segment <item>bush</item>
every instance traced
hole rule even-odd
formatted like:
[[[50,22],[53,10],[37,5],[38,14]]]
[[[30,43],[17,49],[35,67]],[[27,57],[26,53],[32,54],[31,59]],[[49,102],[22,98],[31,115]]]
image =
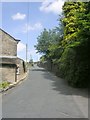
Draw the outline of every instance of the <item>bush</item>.
[[[74,87],[88,87],[88,61],[87,48],[85,44],[80,44],[82,45],[73,46],[75,47],[70,47],[65,49],[63,54],[62,55],[60,59],[60,63],[59,67],[61,76],[66,79],[67,79],[69,84]]]

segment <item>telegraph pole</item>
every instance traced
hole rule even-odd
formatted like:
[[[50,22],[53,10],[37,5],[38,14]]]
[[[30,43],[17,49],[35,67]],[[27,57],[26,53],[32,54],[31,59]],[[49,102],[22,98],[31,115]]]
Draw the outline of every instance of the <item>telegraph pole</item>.
[[[29,21],[29,3],[28,1],[27,7],[28,11],[27,9],[27,17],[28,15],[27,22],[27,37],[26,50],[26,65],[27,67],[28,59],[28,49],[29,45],[28,47],[29,34],[28,31],[29,33],[28,29]]]
[[[26,66],[27,64],[27,55],[28,49],[28,45],[26,43]]]

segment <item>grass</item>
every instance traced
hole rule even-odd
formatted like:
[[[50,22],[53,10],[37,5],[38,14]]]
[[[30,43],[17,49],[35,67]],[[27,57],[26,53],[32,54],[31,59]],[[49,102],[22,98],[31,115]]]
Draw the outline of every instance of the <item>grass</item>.
[[[3,89],[9,86],[10,84],[10,82],[5,81],[1,83],[0,84],[0,89]]]

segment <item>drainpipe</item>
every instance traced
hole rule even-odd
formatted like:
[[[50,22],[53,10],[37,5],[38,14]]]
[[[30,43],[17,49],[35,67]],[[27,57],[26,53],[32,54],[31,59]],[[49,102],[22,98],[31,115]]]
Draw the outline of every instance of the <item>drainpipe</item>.
[[[17,82],[17,65],[15,65],[15,82]]]

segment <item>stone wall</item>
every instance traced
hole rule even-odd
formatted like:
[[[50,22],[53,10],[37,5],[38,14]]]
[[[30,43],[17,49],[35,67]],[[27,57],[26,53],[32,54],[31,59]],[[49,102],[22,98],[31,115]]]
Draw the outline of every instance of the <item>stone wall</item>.
[[[2,81],[8,81],[12,83],[15,82],[16,78],[16,66],[14,65],[3,65],[1,66],[0,67],[0,72],[2,75]]]
[[[0,30],[0,56],[2,53],[2,32]]]
[[[17,56],[17,41],[16,41],[11,37],[2,31],[0,29],[0,41],[2,41],[2,44],[0,44],[0,56]]]
[[[14,62],[13,61],[13,59],[7,59],[10,61],[7,63],[3,63],[6,61],[3,61],[2,65],[0,62],[0,73],[2,77],[2,81],[8,81],[12,83],[16,81],[18,81],[22,79],[23,77],[24,75],[25,77],[26,71],[25,63],[22,59],[18,58],[16,59],[14,59]],[[17,74],[18,66],[19,67],[19,71]],[[11,64],[13,63],[14,63],[15,64]]]
[[[59,76],[59,71],[60,73],[59,69],[59,66],[56,64],[52,64],[52,68],[51,71],[57,75]]]
[[[25,73],[26,72],[25,63],[22,59],[18,58],[17,57],[17,43],[21,40],[18,40],[14,39],[14,38],[4,31],[0,29],[0,44],[1,42],[0,47],[0,74],[2,74],[2,81],[5,81],[14,82],[18,80],[22,79],[22,77]],[[17,70],[19,71],[17,74]],[[20,67],[19,68],[19,69],[16,68]],[[2,67],[1,65],[2,63]]]
[[[17,58],[17,66],[19,66],[20,70],[20,74],[27,72],[26,71],[25,63],[24,60],[23,60],[19,58]]]
[[[19,58],[17,58],[17,68],[18,66],[17,71],[19,69],[18,73],[17,74],[17,80],[19,80],[23,77],[26,72],[26,68],[24,60],[23,60]]]
[[[52,72],[58,76],[59,76],[60,73],[59,68],[57,64],[53,64],[52,62],[48,60],[49,61],[42,62],[44,63],[40,62],[39,61],[38,66],[41,67],[45,68],[47,70]]]
[[[2,69],[2,64],[0,64],[0,84],[2,81],[2,74],[1,67]],[[2,59],[0,59],[0,63],[2,63]]]

